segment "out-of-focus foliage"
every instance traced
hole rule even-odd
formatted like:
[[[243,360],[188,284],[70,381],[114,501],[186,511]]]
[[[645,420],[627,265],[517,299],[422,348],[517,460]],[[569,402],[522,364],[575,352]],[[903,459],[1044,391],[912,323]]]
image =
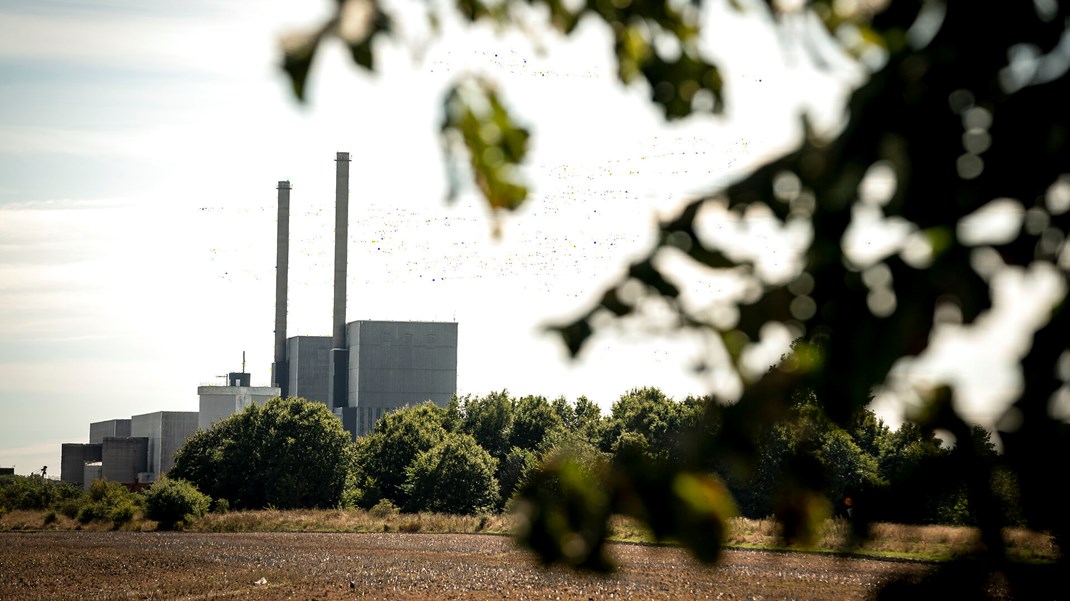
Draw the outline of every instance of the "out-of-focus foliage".
[[[529,133],[527,129],[516,124],[502,103],[494,86],[482,79],[471,79],[463,81],[451,90],[445,100],[442,128],[444,148],[455,164],[452,170],[463,173],[457,164],[466,154],[471,167],[470,171],[480,192],[492,210],[515,210],[525,201],[528,192],[520,171],[520,165],[526,156]],[[459,194],[459,180],[453,176],[450,199]]]
[[[172,478],[187,480],[210,497],[226,499],[229,506],[236,509],[334,507],[341,499],[351,461],[350,437],[332,413],[321,403],[291,397],[270,399],[263,407],[253,405],[193,435],[175,455],[175,465],[169,474]]]
[[[165,477],[154,483],[144,494],[146,517],[158,522],[159,529],[172,530],[178,525],[202,516],[207,512],[213,499],[202,493],[192,483],[179,479],[171,479]]]
[[[630,512],[605,491],[630,490],[653,527],[674,531],[700,558],[716,558],[719,508],[727,505],[727,493],[707,479],[712,461],[731,469],[729,479],[757,479],[777,487],[773,508],[789,541],[803,540],[814,518],[828,511],[827,491],[857,488],[861,502],[890,510],[908,500],[958,490],[983,534],[983,560],[966,569],[980,581],[1000,571],[1018,595],[1029,596],[1044,581],[1006,563],[1001,532],[1009,496],[996,494],[993,482],[1014,482],[1013,502],[1028,526],[1052,531],[1060,545],[1068,544],[1070,517],[1064,496],[1053,492],[1051,457],[1070,456],[1070,426],[1066,424],[1068,307],[1064,295],[1070,279],[1070,127],[1067,34],[1070,3],[1054,0],[990,4],[959,0],[909,0],[866,2],[769,0],[770,26],[816,18],[832,37],[814,27],[801,34],[819,66],[830,38],[872,71],[850,97],[844,128],[829,140],[808,131],[797,149],[760,167],[715,195],[697,199],[660,224],[658,242],[576,319],[555,328],[574,355],[598,329],[620,317],[638,318],[651,297],[676,313],[675,326],[718,336],[734,365],[770,324],[786,327],[798,340],[791,355],[757,378],[738,368],[745,387],[735,404],[707,403],[700,426],[671,461],[659,461],[656,422],[618,438],[618,469],[581,476],[566,459],[554,463],[531,480],[568,482],[557,497],[525,488],[533,529],[525,539],[546,558],[589,567],[604,567],[601,523],[614,511]],[[972,325],[992,304],[992,286],[998,275],[1024,270],[1056,278],[1064,291],[1021,354],[1023,390],[998,423],[1005,453],[994,458],[976,444],[947,387],[920,391],[925,405],[907,429],[885,438],[876,424],[858,423],[860,413],[900,359],[923,353],[940,324]],[[585,14],[610,24],[621,79],[647,79],[655,103],[671,118],[689,114],[699,93],[720,95],[718,71],[696,51],[700,4],[635,1],[570,3],[530,0],[549,16],[550,25],[567,34]],[[742,257],[702,231],[700,215],[713,213],[737,220],[761,212],[776,228],[798,227],[811,232],[794,278],[764,277],[752,257]],[[727,269],[746,282],[747,292],[723,320],[679,301],[681,283],[663,269],[670,254],[721,274]],[[793,429],[800,391],[813,393],[830,424],[857,434],[849,440],[837,432],[823,439]],[[869,219],[901,232],[897,242],[878,254],[863,255],[850,251],[857,223]],[[516,22],[517,1],[461,0],[454,6],[471,20],[489,20],[504,28]],[[299,97],[317,42],[338,24],[334,22],[286,55]],[[1012,219],[1009,233],[993,237],[972,229],[980,217],[994,210]],[[699,521],[661,522],[657,508],[693,508]],[[836,480],[828,465],[853,464],[862,474]],[[959,441],[951,451],[942,451],[932,435],[940,429]],[[365,18],[362,41],[386,31],[377,19]],[[708,537],[691,539],[678,529],[706,523]],[[680,52],[663,53],[653,41],[663,39]],[[339,2],[339,12],[375,3]],[[939,590],[952,570],[928,583]],[[872,478],[875,461],[883,481]]]
[[[695,110],[719,112],[723,109],[722,82],[719,70],[700,49],[700,10],[696,3],[587,0],[576,3],[553,0],[507,0],[503,1],[459,0],[454,7],[467,21],[493,21],[498,27],[507,27],[536,6],[548,15],[547,26],[568,35],[584,17],[603,21],[612,32],[619,79],[624,83],[644,81],[652,100],[669,120],[687,116]],[[459,191],[459,167],[467,161],[475,185],[493,212],[518,208],[526,199],[529,191],[520,169],[526,156],[529,131],[513,117],[492,82],[474,73],[459,74],[445,97],[442,127],[443,145],[453,169],[451,197]],[[315,28],[289,34],[282,39],[283,68],[289,78],[296,98],[305,102],[309,74],[320,45],[327,39],[339,39],[348,47],[356,64],[368,70],[374,69],[374,41],[392,33],[396,7],[378,0],[337,0],[334,15]],[[436,31],[450,5],[427,4],[425,13],[432,31]]]
[[[919,354],[927,347],[938,316],[970,324],[990,306],[993,277],[1003,270],[1030,269],[1060,278],[1065,291],[1069,269],[1067,244],[1070,155],[1070,123],[1061,107],[1070,96],[1066,71],[1069,60],[1061,46],[1070,9],[1066,3],[1015,3],[996,6],[959,2],[894,2],[868,22],[887,55],[883,65],[851,97],[846,128],[832,141],[808,136],[798,150],[760,168],[714,197],[698,199],[660,226],[662,237],[649,254],[634,261],[628,275],[677,310],[679,327],[719,332],[734,359],[771,323],[785,324],[800,340],[791,356],[757,380],[748,380],[741,399],[731,406],[712,406],[708,419],[721,423],[718,435],[701,442],[702,452],[757,472],[770,466],[757,451],[766,425],[788,418],[793,393],[803,387],[813,391],[834,424],[850,425],[900,358]],[[951,432],[957,440],[969,440],[969,426],[955,410],[950,389],[930,391],[916,422],[919,437],[901,440],[894,462],[912,453],[927,460],[890,480],[871,501],[893,508],[897,501],[928,500],[959,487],[982,531],[992,570],[1004,565],[1000,529],[1007,520],[991,484],[998,474],[1018,480],[1021,515],[1031,527],[1051,530],[1063,545],[1070,530],[1070,514],[1050,487],[1052,474],[1044,458],[1070,451],[1070,431],[1052,409],[1066,378],[1057,368],[1066,352],[1070,318],[1064,297],[1055,304],[1021,361],[1025,388],[1000,424],[1005,453],[998,461],[984,458],[970,444],[958,444],[952,453],[938,453],[929,439],[936,428]],[[791,281],[766,281],[749,260],[732,260],[714,240],[699,234],[698,215],[707,210],[738,217],[759,208],[782,225],[800,222],[814,234],[802,257],[802,271]],[[716,324],[678,302],[669,276],[658,271],[658,256],[672,253],[716,270],[732,269],[747,279],[756,292],[738,305],[739,317],[732,325]],[[817,456],[789,454],[787,475],[809,474],[774,508],[790,539],[801,537],[821,506],[812,502],[811,488],[828,482]],[[902,243],[882,255],[862,259],[845,251],[853,222],[866,215],[905,227]],[[581,318],[558,328],[572,352],[580,352],[600,314],[629,315],[639,306],[622,302],[621,281]],[[967,217],[995,206],[1016,216],[1017,227],[1004,239],[977,239]],[[1013,586],[1029,587],[1027,578]]]

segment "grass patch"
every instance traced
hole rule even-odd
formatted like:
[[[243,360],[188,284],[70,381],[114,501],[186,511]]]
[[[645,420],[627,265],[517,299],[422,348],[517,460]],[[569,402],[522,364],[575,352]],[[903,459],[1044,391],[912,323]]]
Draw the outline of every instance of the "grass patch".
[[[491,534],[509,535],[516,529],[516,518],[510,514],[467,516],[427,513],[407,514],[383,505],[369,511],[354,509],[233,511],[207,514],[185,526],[187,532],[375,532]],[[980,546],[979,532],[975,528],[946,526],[918,526],[880,523],[871,525],[868,539],[860,545],[852,544],[850,524],[841,519],[827,520],[814,545],[805,548],[786,546],[780,538],[780,527],[773,519],[732,518],[727,525],[726,546],[730,548],[836,553],[927,561],[945,561],[975,552]],[[139,510],[131,520],[120,525],[105,520],[83,523],[61,512],[38,510],[13,510],[0,515],[0,531],[80,530],[101,531],[116,529],[127,531],[154,530],[156,523],[143,517]],[[1010,558],[1017,561],[1048,562],[1058,559],[1060,551],[1049,534],[1010,527],[1003,532]],[[616,515],[610,522],[610,538],[615,541],[650,544],[656,542],[648,529],[637,520]]]
[[[509,534],[513,531],[514,519],[508,515],[464,516],[428,513],[410,514],[385,511],[367,511],[355,509],[305,510],[270,510],[232,511],[222,514],[209,514],[187,525],[186,531],[211,532],[299,532],[305,531],[328,532],[409,532]]]
[[[735,518],[729,521],[727,543],[729,547],[760,549],[800,550],[931,561],[946,561],[974,553],[981,548],[980,532],[975,527],[929,525],[925,526],[879,523],[870,525],[867,539],[860,544],[853,540],[850,525],[846,520],[835,518],[826,521],[816,543],[809,547],[787,547],[779,536],[779,527],[774,520],[753,520],[742,518]],[[1051,535],[1018,528],[1008,528],[1003,531],[1009,558],[1019,561],[1055,561],[1060,555]]]

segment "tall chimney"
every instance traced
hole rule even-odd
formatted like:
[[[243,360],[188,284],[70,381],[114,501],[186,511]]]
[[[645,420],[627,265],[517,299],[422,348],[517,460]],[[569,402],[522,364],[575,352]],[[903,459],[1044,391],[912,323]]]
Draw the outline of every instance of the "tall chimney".
[[[348,225],[349,167],[350,158],[348,152],[336,152],[336,216],[335,239],[335,261],[332,340],[328,394],[330,408],[347,407],[348,369],[348,349],[345,338]]]
[[[288,293],[288,252],[290,197],[290,181],[278,181],[277,255],[276,274],[276,300],[274,361],[272,367],[272,385],[281,388],[281,395],[284,399],[289,395],[288,384],[289,369],[286,353],[287,311]]]

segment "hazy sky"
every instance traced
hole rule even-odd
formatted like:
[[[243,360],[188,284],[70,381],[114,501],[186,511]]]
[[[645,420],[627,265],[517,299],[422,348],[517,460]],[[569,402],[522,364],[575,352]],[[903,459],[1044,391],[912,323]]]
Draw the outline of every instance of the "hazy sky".
[[[708,48],[725,70],[730,111],[725,118],[698,117],[668,126],[650,104],[644,87],[617,83],[607,28],[588,21],[567,41],[547,32],[537,41],[447,22],[442,37],[429,39],[420,27],[402,28],[400,40],[377,45],[378,75],[357,70],[337,43],[324,48],[313,69],[308,106],[295,105],[279,66],[279,35],[320,20],[332,3],[203,1],[159,2],[10,0],[0,5],[0,255],[0,464],[26,473],[46,464],[58,475],[60,443],[88,441],[88,423],[161,410],[197,410],[196,388],[240,368],[243,350],[255,385],[269,385],[273,343],[276,181],[292,181],[289,336],[330,334],[335,151],[351,152],[348,319],[459,321],[458,393],[482,394],[507,387],[513,394],[587,395],[605,408],[631,386],[656,385],[675,397],[734,387],[722,369],[698,377],[691,367],[710,353],[703,340],[623,332],[598,336],[579,362],[569,363],[559,342],[539,328],[585,308],[652,240],[654,219],[790,145],[798,134],[798,111],[806,105],[824,128],[836,124],[848,72],[817,73],[788,39],[777,39],[760,13],[737,15],[711,8]],[[446,173],[437,132],[444,89],[466,71],[497,78],[508,104],[536,132],[526,173],[534,194],[522,210],[504,220],[501,239],[494,239],[487,211],[470,190],[452,205],[445,202]],[[755,227],[750,230],[766,249],[797,251],[807,237]],[[732,283],[700,273],[687,293],[714,297],[733,294]],[[786,335],[771,334],[770,357],[778,356]],[[794,270],[791,260],[770,259],[767,269]]]

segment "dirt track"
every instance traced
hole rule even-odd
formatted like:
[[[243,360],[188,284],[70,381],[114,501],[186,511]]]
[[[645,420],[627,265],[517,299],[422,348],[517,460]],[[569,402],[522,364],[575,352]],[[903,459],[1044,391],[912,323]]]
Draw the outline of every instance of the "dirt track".
[[[540,568],[507,537],[480,535],[276,533],[243,534],[43,532],[39,533],[0,533],[0,599],[177,599],[242,598],[269,599],[561,599],[865,599],[882,582],[897,575],[922,573],[924,565],[809,555],[730,551],[716,568],[702,567],[680,550],[621,544],[612,549],[623,570],[605,578]]]

